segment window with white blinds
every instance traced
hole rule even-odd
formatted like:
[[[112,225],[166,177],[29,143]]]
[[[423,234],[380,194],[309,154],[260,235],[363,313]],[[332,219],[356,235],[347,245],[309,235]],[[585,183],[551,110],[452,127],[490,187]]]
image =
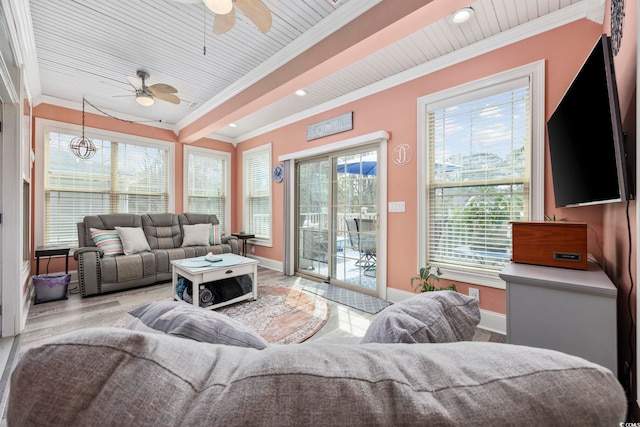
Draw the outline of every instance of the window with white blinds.
[[[530,87],[529,78],[520,78],[435,102],[426,106],[425,126],[426,134],[426,178],[425,199],[427,256],[428,262],[441,266],[449,266],[497,272],[509,261],[511,250],[510,222],[530,220],[531,140],[532,131]]]
[[[230,153],[195,147],[185,146],[185,175],[184,179],[185,185],[185,212],[209,214],[215,214],[219,221],[220,227],[226,234],[230,234],[230,167],[231,157]]]
[[[169,211],[170,192],[169,187],[170,150],[168,146],[153,146],[119,142],[91,137],[98,150],[94,157],[87,159],[81,159],[75,156],[69,148],[70,140],[77,135],[72,130],[67,133],[47,130],[44,135],[44,209],[43,244],[47,246],[66,245],[77,248],[77,232],[76,223],[81,222],[84,216],[112,213],[160,213]]]
[[[271,143],[251,150],[243,152],[243,164],[244,178],[243,182],[244,206],[244,231],[255,235],[257,240],[265,244],[271,244],[272,235],[271,229]]]

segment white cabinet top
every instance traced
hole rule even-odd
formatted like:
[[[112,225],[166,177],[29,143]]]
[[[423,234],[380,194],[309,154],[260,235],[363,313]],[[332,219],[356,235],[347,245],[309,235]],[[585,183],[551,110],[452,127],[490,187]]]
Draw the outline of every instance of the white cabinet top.
[[[608,277],[596,263],[590,261],[588,264],[588,270],[580,270],[515,263],[511,263],[505,266],[499,275],[501,279],[508,283],[515,283],[533,286],[545,287],[573,292],[578,292],[597,295],[608,296],[615,299],[617,295],[617,289]]]

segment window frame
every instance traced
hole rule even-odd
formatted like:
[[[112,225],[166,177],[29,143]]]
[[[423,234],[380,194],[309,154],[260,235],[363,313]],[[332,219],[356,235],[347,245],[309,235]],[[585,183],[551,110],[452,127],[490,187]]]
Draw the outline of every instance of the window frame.
[[[35,200],[34,207],[34,241],[36,247],[44,245],[45,211],[45,162],[46,156],[45,135],[52,132],[82,136],[82,126],[73,124],[46,119],[36,118],[36,138],[35,157],[40,160],[35,162],[35,180],[37,184],[34,193]],[[175,212],[175,144],[169,142],[112,131],[94,128],[85,127],[85,137],[113,141],[120,143],[164,149],[168,150],[168,197],[167,206],[168,212]]]
[[[248,166],[250,159],[268,153],[268,162],[271,167],[272,163],[272,143],[267,144],[244,151],[242,155],[242,165],[243,175],[242,186],[243,218],[243,230],[250,233],[249,226],[250,222],[248,205],[249,191],[249,168]],[[273,181],[271,178],[271,170],[268,171],[269,181],[269,199],[268,203],[269,209],[269,239],[259,238],[252,239],[251,243],[256,245],[263,246],[272,247],[273,243]]]
[[[184,212],[190,212],[188,205],[189,197],[188,188],[189,166],[189,155],[194,154],[223,160],[226,162],[225,185],[225,219],[224,230],[221,230],[224,235],[231,235],[231,207],[232,203],[231,180],[231,153],[203,147],[199,147],[184,145],[183,162],[183,208]]]
[[[545,131],[544,76],[545,62],[542,60],[422,97],[417,99],[418,148],[418,266],[428,265],[428,243],[426,239],[428,228],[429,207],[428,184],[428,174],[425,166],[428,159],[428,133],[426,116],[434,104],[439,104],[450,99],[475,94],[472,98],[482,98],[482,91],[497,85],[520,78],[528,78],[530,86],[531,112],[531,151],[529,204],[530,208],[529,215],[531,221],[543,221],[544,203],[544,163]],[[469,283],[502,289],[506,288],[505,282],[500,279],[496,271],[484,271],[456,266],[433,264],[441,268],[444,278]]]

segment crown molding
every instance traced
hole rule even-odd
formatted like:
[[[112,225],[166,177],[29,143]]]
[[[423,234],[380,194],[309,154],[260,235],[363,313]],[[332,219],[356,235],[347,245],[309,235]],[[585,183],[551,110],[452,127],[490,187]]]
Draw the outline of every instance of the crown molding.
[[[454,65],[526,39],[582,19],[588,18],[588,14],[593,11],[590,2],[602,0],[590,0],[585,3],[577,3],[557,11],[502,32],[473,44],[465,47],[379,81],[303,111],[289,116],[268,125],[246,133],[235,138],[236,144],[299,121],[358,100],[408,82]]]
[[[329,15],[329,19],[324,19],[283,48],[276,54],[261,64],[252,71],[232,84],[179,121],[175,124],[178,130],[182,129],[227,101],[275,71],[330,35],[381,2],[383,0],[367,0],[366,2],[360,1],[351,1],[341,6]]]
[[[586,18],[598,24],[603,24],[606,11],[606,0],[586,0]]]
[[[9,26],[10,35],[12,39],[12,44],[15,48],[15,52],[17,61],[24,69],[26,80],[25,86],[28,87],[28,93],[30,101],[41,96],[41,87],[35,41],[30,9],[28,1],[20,0],[2,0],[4,9],[10,13],[13,25]]]
[[[208,135],[204,138],[212,139],[232,144],[235,148],[237,146],[237,142],[235,138],[225,136],[214,133]]]

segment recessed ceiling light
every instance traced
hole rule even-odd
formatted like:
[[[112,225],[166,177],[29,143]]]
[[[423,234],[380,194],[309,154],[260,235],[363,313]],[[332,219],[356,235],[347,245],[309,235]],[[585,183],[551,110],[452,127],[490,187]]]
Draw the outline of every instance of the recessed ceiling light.
[[[455,24],[461,24],[468,21],[470,19],[474,16],[474,9],[470,7],[466,7],[458,10],[451,15],[451,21]]]
[[[303,89],[300,89],[296,90],[295,94],[298,96],[303,96],[307,95],[307,91]]]
[[[237,124],[235,123],[231,123],[230,122],[229,127],[233,127],[233,128],[237,127]]]

